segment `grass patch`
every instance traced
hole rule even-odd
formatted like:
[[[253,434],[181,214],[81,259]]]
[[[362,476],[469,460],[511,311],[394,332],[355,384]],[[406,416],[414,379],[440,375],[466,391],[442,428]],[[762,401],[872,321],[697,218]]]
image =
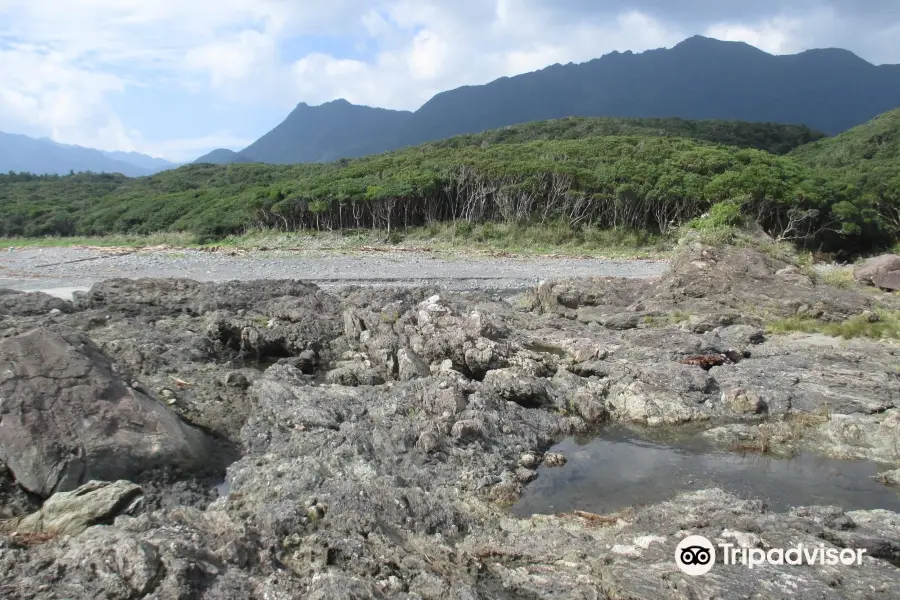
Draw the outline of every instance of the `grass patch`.
[[[118,247],[139,248],[155,246],[194,247],[201,245],[197,235],[190,233],[162,233],[143,235],[117,235],[90,237],[62,237],[54,236],[31,238],[0,238],[0,249],[12,247],[17,248],[39,248],[84,246],[103,247]]]
[[[206,239],[191,233],[162,233],[150,235],[120,235],[89,237],[0,238],[0,248],[57,247],[85,246],[142,248],[156,246],[168,246],[176,248],[221,247],[233,249],[314,252],[343,252],[350,253],[366,250],[414,249],[455,254],[491,254],[504,253],[534,256],[557,254],[631,258],[664,258],[672,247],[667,238],[646,231],[587,227],[574,230],[564,225],[515,225],[488,223],[473,225],[466,222],[433,224],[425,227],[392,230],[389,235],[385,230],[346,230],[326,232],[311,230],[288,233],[282,231],[258,229],[216,240]]]
[[[841,322],[833,323],[824,322],[811,318],[793,317],[770,322],[767,327],[768,333],[781,334],[798,332],[807,333],[815,333],[847,339],[859,338],[882,339],[900,339],[900,311],[881,309],[869,314],[858,315]]]
[[[689,320],[693,315],[689,312],[681,310],[676,310],[669,313],[658,315],[651,315],[645,316],[642,320],[643,324],[650,328],[673,326]]]
[[[828,268],[818,272],[816,276],[817,283],[825,284],[844,289],[850,289],[858,286],[853,274],[853,267],[849,266],[842,266]]]
[[[439,224],[408,230],[404,235],[404,242],[426,243],[437,249],[460,249],[493,252],[507,252],[526,255],[559,254],[603,256],[655,257],[665,255],[671,248],[672,244],[667,238],[644,230],[614,229],[604,229],[593,227],[572,228],[562,223],[539,225],[485,223],[473,225],[465,222]]]

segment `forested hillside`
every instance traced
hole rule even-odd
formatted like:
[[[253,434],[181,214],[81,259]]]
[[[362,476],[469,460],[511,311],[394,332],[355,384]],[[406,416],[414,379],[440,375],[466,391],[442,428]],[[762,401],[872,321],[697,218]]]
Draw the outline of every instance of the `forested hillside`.
[[[609,127],[575,119],[470,136],[365,158],[332,163],[283,166],[255,164],[193,165],[136,180],[104,175],[62,177],[0,176],[0,236],[83,235],[185,231],[213,238],[257,228],[302,229],[397,228],[449,221],[465,224],[488,222],[563,224],[573,228],[588,226],[647,229],[665,233],[721,203],[759,222],[770,234],[817,248],[856,251],[895,243],[899,228],[894,216],[899,197],[892,191],[876,202],[877,191],[852,178],[853,166],[837,168],[810,158],[809,150],[796,150],[794,156],[779,156],[765,151],[660,134],[660,122],[628,126],[656,130],[654,135],[590,135]],[[709,124],[674,122],[675,132],[693,131],[701,137],[733,137],[744,146],[758,139],[774,150],[810,133],[787,129],[762,132],[751,126],[747,138]],[[849,145],[847,152],[856,152],[850,132],[843,141],[821,140],[821,148],[832,148],[827,142]]]
[[[804,126],[734,121],[711,120],[695,121],[677,118],[642,118],[571,117],[516,125],[474,134],[466,134],[425,144],[426,148],[452,148],[464,146],[479,146],[501,143],[516,143],[540,140],[568,140],[602,136],[626,136],[679,137],[765,151],[775,154],[785,154],[802,145],[825,138],[825,134]]]

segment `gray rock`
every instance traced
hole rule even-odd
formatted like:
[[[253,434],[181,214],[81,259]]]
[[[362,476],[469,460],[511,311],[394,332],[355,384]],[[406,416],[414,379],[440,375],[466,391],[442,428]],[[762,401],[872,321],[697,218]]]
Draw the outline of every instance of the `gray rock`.
[[[567,459],[564,455],[557,453],[546,453],[543,458],[543,464],[550,468],[557,467],[562,467],[567,463]]]
[[[426,377],[430,376],[430,370],[427,364],[423,361],[411,351],[402,348],[397,352],[398,374],[399,381],[409,381],[413,379]]]
[[[233,371],[226,374],[224,381],[225,386],[237,388],[246,389],[251,385],[245,374],[235,371]]]
[[[900,271],[900,255],[890,254],[886,254],[868,259],[861,265],[855,269],[853,273],[854,277],[858,282],[869,285],[876,285],[875,280],[886,273]]]
[[[56,493],[47,500],[38,511],[32,514],[0,523],[0,529],[8,533],[25,534],[47,534],[51,536],[76,535],[94,524],[110,521],[119,514],[127,514],[133,512],[142,499],[140,487],[128,481],[105,482],[91,481],[72,491]]]
[[[880,473],[876,475],[876,479],[886,485],[896,486],[900,487],[900,469],[889,471]]]
[[[900,290],[900,269],[878,274],[873,280],[874,286],[887,290]]]
[[[90,339],[66,328],[39,329],[0,341],[0,456],[23,487],[45,498],[56,492],[73,490],[91,479],[110,480],[132,477],[143,470],[169,465],[189,470],[201,468],[210,460],[211,445],[204,434],[182,422],[163,405],[129,386],[113,372],[110,360]]]
[[[527,376],[514,369],[496,369],[488,372],[484,379],[484,385],[489,389],[491,393],[504,400],[513,402],[526,407],[535,407],[543,405],[549,401],[546,386],[541,379]]]
[[[717,490],[704,490],[610,515],[566,514],[519,519],[507,511],[544,467],[564,464],[565,458],[548,452],[554,444],[609,419],[637,425],[691,424],[686,430],[724,446],[753,444],[900,464],[897,454],[896,348],[871,340],[839,340],[816,335],[762,336],[763,317],[805,313],[834,321],[893,304],[893,296],[817,285],[797,266],[749,248],[719,249],[682,247],[663,279],[641,281],[600,278],[548,283],[507,303],[480,293],[435,295],[435,290],[354,288],[324,291],[301,283],[187,285],[115,284],[65,321],[97,338],[125,380],[178,393],[178,411],[239,441],[244,454],[211,486],[227,480],[228,493],[213,502],[152,502],[148,484],[143,512],[89,528],[77,536],[31,544],[0,538],[0,597],[133,598],[284,599],[299,597],[475,600],[481,598],[661,598],[779,597],[868,599],[897,597],[896,556],[900,530],[895,513],[805,506],[784,514]],[[675,546],[688,532],[738,544],[861,546],[877,558],[839,572],[828,566],[719,569],[700,579],[681,574],[672,560]],[[733,348],[739,354],[708,371],[679,363],[687,357],[724,354]],[[4,318],[2,336],[17,336],[45,320],[45,316]],[[317,374],[344,369],[354,373],[356,387],[321,385]],[[602,327],[606,316],[652,314],[628,330]],[[240,369],[253,384],[248,390],[221,385],[228,373]],[[284,359],[259,374],[244,361]],[[368,370],[389,383],[376,386],[357,377]],[[413,357],[432,367],[423,372]]]
[[[72,303],[42,292],[23,292],[6,289],[0,289],[0,316],[25,317],[29,316],[46,315],[56,316],[65,313],[72,313],[75,309]]]

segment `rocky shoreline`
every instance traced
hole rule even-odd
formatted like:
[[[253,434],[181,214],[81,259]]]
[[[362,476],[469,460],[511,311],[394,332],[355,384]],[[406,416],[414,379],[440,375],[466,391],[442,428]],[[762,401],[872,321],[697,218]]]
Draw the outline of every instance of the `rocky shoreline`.
[[[828,322],[900,308],[900,297],[860,287],[841,289],[818,282],[797,264],[751,248],[716,248],[686,244],[662,277],[641,280],[606,277],[545,282],[518,295],[443,291],[433,288],[320,287],[294,280],[210,283],[181,279],[108,280],[68,302],[37,293],[0,292],[0,456],[6,468],[0,479],[0,596],[5,598],[414,599],[482,599],[895,598],[900,596],[900,513],[812,505],[774,512],[759,501],[708,488],[606,516],[583,512],[518,518],[508,511],[543,464],[563,464],[565,457],[547,453],[556,441],[613,423],[656,428],[690,428],[721,449],[777,454],[809,451],[834,458],[871,460],[885,465],[885,486],[900,467],[900,358],[893,343],[862,339],[840,340],[812,334],[770,337],[763,327],[768,319],[801,316]],[[718,566],[702,578],[683,574],[672,559],[678,542],[689,533],[761,549],[801,544],[868,550],[859,566]]]

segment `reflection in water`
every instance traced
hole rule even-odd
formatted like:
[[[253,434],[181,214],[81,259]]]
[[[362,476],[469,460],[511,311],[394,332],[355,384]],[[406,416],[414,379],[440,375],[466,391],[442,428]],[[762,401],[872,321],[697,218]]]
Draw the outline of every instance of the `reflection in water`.
[[[645,440],[624,429],[610,427],[599,437],[581,444],[571,438],[555,446],[551,451],[564,453],[569,460],[563,468],[539,467],[539,478],[528,485],[521,499],[513,508],[514,513],[521,516],[583,510],[600,514],[618,511],[626,507],[661,502],[680,492],[717,487],[744,498],[763,500],[772,510],[781,511],[800,505],[836,505],[846,509],[885,509],[900,511],[900,495],[897,490],[885,486],[871,479],[873,475],[890,467],[864,461],[842,461],[805,454],[788,459],[751,454],[742,455],[710,449],[696,437],[670,445]]]

